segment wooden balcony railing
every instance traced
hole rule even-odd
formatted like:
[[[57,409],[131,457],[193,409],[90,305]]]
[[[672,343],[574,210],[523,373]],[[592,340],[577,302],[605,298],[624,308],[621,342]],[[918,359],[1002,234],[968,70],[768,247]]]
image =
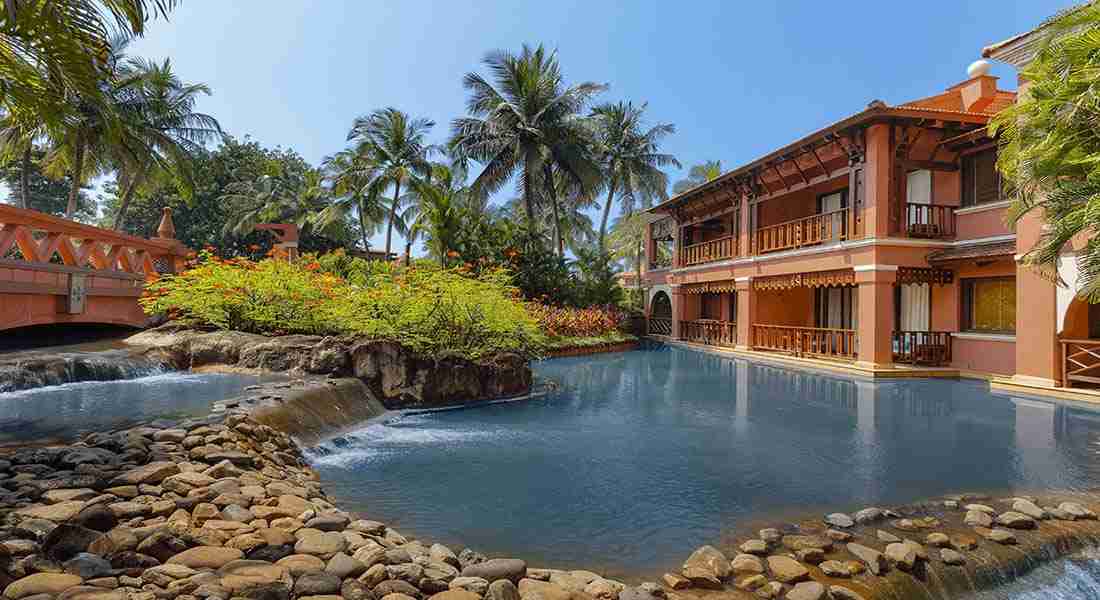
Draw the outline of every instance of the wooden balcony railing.
[[[850,238],[849,208],[836,210],[761,228],[754,232],[753,238],[755,253],[760,254],[846,240]]]
[[[1063,363],[1063,383],[1065,387],[1073,387],[1074,383],[1100,384],[1100,340],[1061,340]]]
[[[737,256],[738,241],[736,236],[728,236],[683,247],[681,266],[688,266],[732,258]]]
[[[949,364],[951,360],[951,332],[937,331],[894,331],[893,336],[893,353],[895,363],[901,363],[938,366]]]
[[[735,322],[705,319],[680,321],[680,338],[687,341],[717,346],[731,347],[736,345],[737,334]]]
[[[672,318],[650,317],[648,321],[648,325],[647,330],[648,334],[670,336],[672,332]]]
[[[909,237],[922,238],[949,238],[955,236],[955,222],[954,207],[930,204],[906,203],[906,226]]]
[[[799,357],[804,356],[852,360],[856,358],[858,350],[858,335],[856,330],[846,329],[820,328],[761,324],[753,324],[753,348],[788,353]]]

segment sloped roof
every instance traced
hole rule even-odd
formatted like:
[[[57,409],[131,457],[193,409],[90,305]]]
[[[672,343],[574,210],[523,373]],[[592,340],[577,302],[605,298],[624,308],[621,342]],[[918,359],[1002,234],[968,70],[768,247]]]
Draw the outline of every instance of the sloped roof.
[[[1080,4],[1058,12],[1045,20],[1034,28],[983,48],[981,54],[985,58],[992,58],[1016,64],[1029,60],[1032,53],[1031,43],[1037,38],[1037,34],[1061,17],[1074,13],[1095,3],[1097,0],[1089,0]]]
[[[940,263],[959,260],[971,260],[1015,255],[1015,240],[1009,240],[995,242],[954,247],[932,252],[927,257],[928,263]]]
[[[968,112],[963,105],[962,96],[958,89],[968,82],[963,82],[949,89],[943,93],[905,103],[899,106],[918,108],[946,110],[957,112]],[[975,114],[983,114],[992,115],[1012,105],[1015,101],[1016,95],[1014,91],[997,90],[995,97],[989,107],[982,111],[969,111]]]

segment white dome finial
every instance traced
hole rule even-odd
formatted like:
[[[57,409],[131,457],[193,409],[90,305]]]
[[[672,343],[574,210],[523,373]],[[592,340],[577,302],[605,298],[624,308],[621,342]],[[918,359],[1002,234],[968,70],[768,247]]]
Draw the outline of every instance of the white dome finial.
[[[991,67],[991,63],[983,59],[980,59],[970,64],[967,70],[968,78],[972,79],[977,77],[989,75]]]

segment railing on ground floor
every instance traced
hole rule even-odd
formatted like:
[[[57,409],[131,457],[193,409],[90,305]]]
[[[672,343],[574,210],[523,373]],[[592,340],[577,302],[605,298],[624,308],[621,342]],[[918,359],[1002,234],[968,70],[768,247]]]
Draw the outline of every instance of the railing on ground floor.
[[[759,254],[799,248],[801,247],[845,240],[850,238],[849,209],[845,208],[831,211],[760,228],[753,233],[754,251]]]
[[[672,318],[650,317],[648,322],[648,326],[647,330],[649,334],[670,336],[672,332]]]
[[[804,356],[853,360],[857,357],[858,347],[858,334],[856,330],[789,326],[781,325],[753,324],[753,348],[763,350],[788,353],[799,357]]]
[[[1063,383],[1065,387],[1072,387],[1076,383],[1082,383],[1096,385],[1100,385],[1100,340],[1061,340],[1063,364]]]
[[[685,246],[682,252],[682,266],[688,266],[733,258],[737,256],[738,241],[736,236],[727,236],[717,239]]]
[[[942,366],[951,363],[951,333],[943,331],[894,331],[893,336],[893,348],[894,362],[918,365]]]
[[[731,347],[735,345],[737,340],[736,323],[727,321],[704,319],[680,321],[680,339],[687,341],[709,345]]]

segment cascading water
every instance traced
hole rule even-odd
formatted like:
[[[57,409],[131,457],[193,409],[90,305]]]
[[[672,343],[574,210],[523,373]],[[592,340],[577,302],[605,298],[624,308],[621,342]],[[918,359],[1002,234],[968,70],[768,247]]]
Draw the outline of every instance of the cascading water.
[[[1062,559],[1044,564],[1025,575],[1002,586],[967,596],[967,600],[1100,600],[1100,551],[1089,549]]]
[[[49,386],[88,381],[110,381],[143,377],[165,372],[165,365],[125,350],[110,350],[97,352],[42,353],[38,352],[14,354],[0,358],[0,393],[4,393]]]

